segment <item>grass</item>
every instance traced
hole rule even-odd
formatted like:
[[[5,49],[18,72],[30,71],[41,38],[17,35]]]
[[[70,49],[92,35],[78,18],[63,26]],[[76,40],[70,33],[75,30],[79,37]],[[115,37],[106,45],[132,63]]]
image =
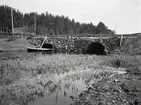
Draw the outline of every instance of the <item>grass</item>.
[[[130,90],[131,86],[129,81],[125,78],[131,79],[131,83],[133,82],[135,86],[137,86],[138,88],[139,83],[138,83],[140,78],[139,76],[141,71],[140,68],[140,63],[141,63],[140,59],[141,57],[120,55],[102,56],[90,55],[92,56],[86,55],[77,55],[59,54],[47,55],[43,55],[37,54],[39,55],[34,56],[31,58],[25,59],[3,60],[1,61],[0,68],[0,92],[0,105],[10,105],[10,103],[13,103],[13,105],[26,105],[29,101],[34,100],[38,97],[42,97],[47,94],[54,91],[58,88],[60,88],[60,81],[65,80],[75,79],[82,78],[86,82],[87,86],[90,87],[90,83],[88,82],[92,81],[91,85],[92,89],[97,89],[98,87],[106,89],[106,91],[110,92],[110,89],[114,87],[112,87],[115,79],[120,80],[121,77],[122,79],[118,85],[119,88],[125,85]],[[119,76],[118,71],[123,70],[128,71],[128,75],[124,74],[120,75]],[[135,89],[135,87],[134,86],[131,90],[131,94],[132,93],[138,94],[133,91],[132,90],[137,90],[139,94],[140,92],[140,88]],[[101,90],[96,94],[100,97],[99,93],[100,94],[106,95],[107,93]],[[87,97],[92,95],[96,92],[92,90],[91,94],[87,93],[89,94],[83,95]],[[97,101],[91,100],[91,102],[100,102],[103,100],[101,99],[97,99],[100,101]],[[110,97],[114,96],[111,92],[108,97]],[[119,94],[118,94],[117,98],[121,98]],[[81,100],[82,96],[77,99]],[[103,98],[108,99],[104,95]],[[74,101],[74,105],[78,103]],[[139,98],[139,95],[137,95],[136,98]],[[121,91],[118,88],[117,91]],[[87,102],[87,99],[83,100]],[[107,100],[111,102],[113,100]],[[121,69],[121,68],[125,68],[126,69]],[[127,81],[126,83],[123,81]],[[114,72],[115,71],[116,71],[117,73]],[[115,73],[114,77],[113,75]],[[125,93],[122,94],[125,95]],[[88,98],[91,99],[90,97]],[[129,100],[128,98],[127,101]],[[80,105],[82,104],[81,102]]]
[[[2,105],[9,104],[12,102],[15,104],[19,104],[20,105],[25,104],[28,100],[29,99],[33,99],[37,96],[43,94],[44,88],[48,88],[45,90],[48,91],[55,87],[56,86],[55,82],[53,83],[54,80],[53,75],[58,74],[56,75],[70,71],[75,71],[79,66],[83,68],[85,68],[81,66],[86,65],[90,62],[88,59],[86,63],[85,60],[87,57],[81,55],[80,54],[78,58],[77,55],[63,55],[59,54],[61,55],[50,55],[52,56],[46,55],[48,56],[42,55],[38,55],[28,59],[21,59],[2,61],[1,66],[1,78],[0,80],[1,86],[0,90],[2,91],[0,100],[0,104]],[[53,82],[52,83],[50,87],[49,81]],[[40,80],[40,76],[41,74],[41,78]],[[91,59],[93,58],[88,58]]]
[[[109,79],[110,75],[109,73],[103,73],[98,75],[94,75],[90,78],[92,79],[96,79],[98,80],[90,85],[87,90],[82,92],[79,96],[75,98],[72,105],[84,105],[84,102],[87,105],[140,105],[141,103],[141,90],[140,86],[141,84],[140,80],[135,79],[135,77],[129,77],[132,76],[127,74],[125,75],[116,75]],[[126,78],[127,77],[129,78]],[[89,84],[89,81],[88,82]]]
[[[120,68],[126,68],[126,70],[128,73],[132,73],[139,74],[141,73],[141,67],[140,69],[141,62],[141,58],[140,60],[141,56],[133,56],[119,55],[112,55],[109,57],[104,57],[104,59],[101,63],[102,65],[106,65],[111,67]]]
[[[28,47],[33,47],[33,45],[32,45],[24,38],[15,38],[9,37],[11,38],[6,38],[0,39],[0,49],[1,53],[3,51],[23,51],[24,50],[25,52],[27,46]]]

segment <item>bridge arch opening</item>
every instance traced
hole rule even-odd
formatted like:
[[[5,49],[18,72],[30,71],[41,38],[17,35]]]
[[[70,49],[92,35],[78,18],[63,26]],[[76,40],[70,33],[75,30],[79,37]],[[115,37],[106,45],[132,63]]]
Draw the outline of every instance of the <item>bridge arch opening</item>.
[[[52,52],[56,53],[57,51],[57,47],[52,44],[48,43],[44,43],[42,47],[43,48],[47,48],[55,50]]]
[[[88,46],[86,50],[86,54],[91,54],[102,55],[106,55],[107,53],[105,47],[105,46],[100,43],[96,42],[91,43],[89,46]]]
[[[46,44],[43,44],[42,48],[49,48],[53,49],[55,47],[53,45],[49,43],[44,43]]]

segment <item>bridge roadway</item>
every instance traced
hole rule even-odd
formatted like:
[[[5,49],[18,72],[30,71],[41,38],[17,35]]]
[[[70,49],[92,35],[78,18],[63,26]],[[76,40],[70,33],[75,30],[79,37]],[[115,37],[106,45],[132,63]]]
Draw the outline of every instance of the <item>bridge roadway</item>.
[[[103,36],[99,35],[101,36],[93,36],[95,37],[89,36],[71,36],[70,37],[70,38],[75,39],[75,38],[86,39],[99,39],[101,37],[103,39],[107,39],[116,37],[121,38],[136,38],[140,35],[115,35],[107,36],[101,35]],[[66,39],[70,36],[50,36],[49,36],[49,38],[55,38]],[[36,37],[31,37],[36,39],[41,38],[45,38],[45,36],[34,36]]]

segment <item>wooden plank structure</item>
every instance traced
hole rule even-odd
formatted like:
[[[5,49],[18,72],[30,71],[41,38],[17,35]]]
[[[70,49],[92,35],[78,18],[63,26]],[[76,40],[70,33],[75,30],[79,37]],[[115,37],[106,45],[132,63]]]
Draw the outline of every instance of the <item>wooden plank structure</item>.
[[[43,41],[40,47],[27,47],[27,52],[53,52],[55,50],[52,48],[42,48],[42,47],[47,39],[47,36],[46,36]]]
[[[120,47],[121,47],[123,39],[123,35],[121,35],[120,42]]]
[[[27,50],[29,52],[49,52],[54,51],[54,49],[46,48],[38,48],[34,47],[36,48],[32,47],[28,47]]]

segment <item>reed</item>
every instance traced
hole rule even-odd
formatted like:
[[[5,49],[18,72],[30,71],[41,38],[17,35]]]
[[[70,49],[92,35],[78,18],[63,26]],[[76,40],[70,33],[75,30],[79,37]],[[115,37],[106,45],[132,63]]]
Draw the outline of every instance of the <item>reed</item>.
[[[141,57],[116,55],[107,56],[87,55],[79,54],[81,55],[58,54],[48,55],[36,54],[38,55],[28,58],[22,59],[6,60],[2,60],[0,66],[0,105],[10,105],[10,103],[13,103],[13,105],[24,105],[28,103],[29,101],[34,100],[38,97],[42,97],[54,91],[59,88],[60,88],[60,81],[66,80],[71,81],[82,78],[81,79],[86,82],[86,83],[89,87],[89,83],[88,81],[92,79],[94,80],[98,80],[102,78],[103,78],[102,81],[106,81],[106,77],[107,78],[113,74],[112,70],[115,71],[122,70],[119,68],[125,68],[124,70],[133,75],[138,72],[139,74],[140,72],[140,66],[139,66],[141,62],[140,59]],[[111,67],[115,69],[110,70],[106,67]]]

